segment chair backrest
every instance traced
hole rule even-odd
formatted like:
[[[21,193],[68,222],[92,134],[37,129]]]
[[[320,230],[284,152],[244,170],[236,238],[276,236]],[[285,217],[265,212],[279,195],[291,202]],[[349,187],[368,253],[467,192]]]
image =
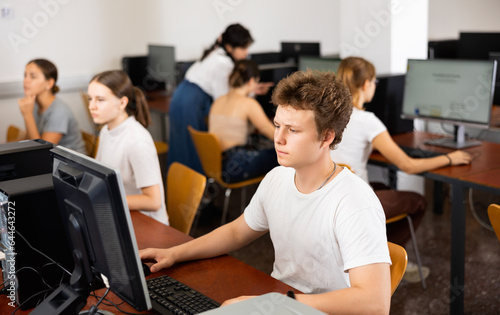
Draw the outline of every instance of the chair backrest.
[[[83,142],[84,140],[86,150],[88,156],[95,158],[97,151],[99,138],[95,135],[84,131],[81,131]]]
[[[348,168],[353,174],[354,172],[351,167],[347,164],[341,163],[337,163],[338,167],[339,166],[345,167]]]
[[[187,126],[189,131],[201,163],[204,171],[206,175],[214,179],[220,183],[224,183],[222,176],[222,152],[219,141],[215,135],[211,133],[207,132],[201,131],[196,130],[190,126]]]
[[[206,181],[205,176],[178,162],[173,162],[170,167],[167,174],[167,211],[169,218],[170,227],[171,226],[184,233],[189,234],[193,222],[205,189]]]
[[[390,266],[391,284],[391,295],[394,293],[399,284],[403,277],[406,270],[408,259],[406,251],[402,246],[389,242],[388,241],[388,246],[391,260],[393,264]]]
[[[7,134],[6,141],[8,142],[12,142],[19,141],[24,139],[26,134],[25,131],[14,125],[9,125],[8,129],[7,130]]]
[[[488,208],[488,214],[490,222],[492,226],[499,241],[500,241],[500,205],[495,204],[491,204]]]

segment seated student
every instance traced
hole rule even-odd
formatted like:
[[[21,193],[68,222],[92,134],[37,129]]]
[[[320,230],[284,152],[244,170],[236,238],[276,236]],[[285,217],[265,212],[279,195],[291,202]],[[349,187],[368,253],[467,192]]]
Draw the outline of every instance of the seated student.
[[[70,108],[60,99],[54,95],[60,90],[56,83],[58,75],[56,66],[51,62],[45,59],[34,59],[26,64],[23,83],[25,96],[17,101],[25,123],[27,139],[42,139],[57,145],[58,144],[73,150],[86,154],[85,145],[83,141],[80,128]]]
[[[249,136],[253,126],[268,139],[272,140],[274,135],[274,125],[268,118],[261,106],[254,98],[248,96],[255,88],[258,83],[260,73],[256,63],[249,60],[237,61],[229,79],[230,91],[216,100],[212,105],[209,114],[209,132],[215,134],[219,140],[223,151],[222,171],[224,180],[228,182],[236,182],[263,175],[273,168],[278,165],[275,151],[270,140],[271,147],[259,148],[248,142]]]
[[[205,50],[200,60],[196,61],[187,71],[184,79],[177,87],[170,102],[169,113],[170,120],[169,129],[169,151],[167,159],[167,169],[175,160],[199,172],[204,173],[195,148],[186,126],[192,126],[195,130],[207,131],[207,118],[212,102],[229,91],[229,76],[236,61],[246,59],[248,54],[248,50],[253,41],[250,31],[240,24],[236,23],[228,26],[211,47]],[[255,90],[255,94],[266,94],[272,84],[260,83]]]
[[[370,102],[374,94],[376,86],[376,75],[374,66],[366,60],[358,57],[349,57],[342,60],[338,69],[338,76],[349,89],[353,98],[353,111],[344,133],[344,139],[337,149],[331,152],[332,158],[335,162],[348,164],[358,176],[368,183],[367,162],[373,148],[377,150],[392,163],[396,165],[400,170],[411,174],[420,173],[441,167],[452,165],[467,164],[471,162],[471,157],[467,152],[457,151],[441,156],[429,158],[411,158],[394,142],[383,123],[372,113],[364,111],[364,103]],[[410,214],[415,228],[421,223],[426,207],[425,199],[417,193],[390,190],[386,188],[375,191],[381,202],[387,218],[403,213]],[[408,241],[411,235],[406,221],[400,221],[387,226],[388,241],[403,245]]]
[[[125,72],[118,70],[101,72],[93,78],[88,87],[89,109],[95,123],[104,125],[100,131],[99,142],[96,159],[119,169],[124,185],[129,210],[138,210],[164,224],[169,225],[165,204],[163,182],[158,157],[153,139],[146,128],[150,122],[150,118],[145,96],[139,88],[133,86],[130,79]]]
[[[275,259],[272,276],[305,293],[296,295],[297,300],[330,314],[358,313],[375,314],[389,314],[391,294],[389,256],[385,230],[385,216],[379,201],[370,187],[357,176],[333,162],[330,157],[330,149],[335,147],[342,139],[342,134],[352,110],[350,92],[332,73],[306,72],[299,71],[282,80],[273,91],[272,101],[277,107],[274,123],[275,127],[274,142],[279,165],[266,175],[245,211],[239,218],[203,236],[181,245],[166,249],[145,249],[140,251],[140,259],[152,259],[157,262],[151,266],[151,271],[155,272],[179,262],[216,256],[230,252],[243,246],[269,232],[275,251]],[[241,297],[224,302],[228,304],[250,297]]]

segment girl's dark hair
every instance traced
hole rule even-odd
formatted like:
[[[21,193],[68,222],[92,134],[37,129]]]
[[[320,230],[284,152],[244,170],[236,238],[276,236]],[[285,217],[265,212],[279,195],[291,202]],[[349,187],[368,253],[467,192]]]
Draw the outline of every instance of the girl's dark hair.
[[[252,78],[258,79],[260,76],[260,71],[258,67],[257,63],[251,60],[241,60],[236,62],[232,72],[229,78],[229,83],[230,87],[235,88],[241,87],[248,82]]]
[[[211,47],[205,50],[202,56],[201,60],[205,59],[210,53],[218,47],[222,47],[225,51],[225,45],[228,44],[234,48],[238,47],[242,47],[244,48],[249,46],[253,43],[253,39],[250,34],[250,33],[246,28],[239,24],[233,24],[228,26],[224,32],[215,42]],[[232,58],[230,54],[228,55]]]
[[[44,75],[45,79],[48,80],[53,79],[54,81],[54,85],[53,85],[51,90],[52,94],[56,94],[60,90],[58,86],[56,84],[58,76],[58,72],[56,67],[51,61],[44,59],[35,59],[30,61],[26,64],[30,64],[33,63],[38,66]]]
[[[109,88],[116,97],[121,98],[125,96],[129,100],[125,109],[128,115],[133,115],[139,123],[140,123],[146,128],[150,125],[151,121],[147,104],[146,99],[142,90],[134,86],[133,85],[128,75],[123,70],[112,70],[100,73],[94,76],[90,82],[94,81],[102,84]]]

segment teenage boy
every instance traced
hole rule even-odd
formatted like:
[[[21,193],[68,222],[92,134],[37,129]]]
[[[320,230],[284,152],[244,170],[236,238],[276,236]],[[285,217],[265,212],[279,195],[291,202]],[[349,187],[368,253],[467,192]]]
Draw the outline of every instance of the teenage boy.
[[[274,140],[279,166],[270,171],[263,180],[245,211],[239,218],[203,236],[184,244],[169,249],[147,249],[139,251],[141,259],[154,259],[157,263],[151,266],[152,273],[178,262],[218,256],[239,248],[269,232],[275,251],[275,259],[272,276],[305,293],[296,295],[297,300],[327,313],[388,314],[390,306],[390,262],[385,229],[385,216],[379,201],[371,188],[362,180],[348,170],[337,166],[330,157],[330,151],[339,143],[352,111],[352,99],[348,90],[333,74],[308,71],[295,73],[279,82],[273,93],[272,102],[278,107],[274,119],[275,129]],[[228,304],[247,298],[240,297],[224,302]]]

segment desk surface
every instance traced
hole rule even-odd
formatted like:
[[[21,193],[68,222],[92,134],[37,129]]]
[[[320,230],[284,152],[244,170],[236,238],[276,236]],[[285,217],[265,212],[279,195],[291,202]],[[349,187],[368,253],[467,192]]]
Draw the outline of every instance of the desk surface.
[[[163,114],[168,114],[171,97],[171,95],[167,95],[166,91],[159,90],[157,91],[147,91],[146,93],[147,101],[149,109]]]
[[[440,168],[428,172],[428,177],[435,178],[439,177],[440,180],[453,179],[458,179],[467,176],[489,171],[496,168],[500,168],[500,144],[489,142],[483,142],[480,146],[463,149],[471,154],[473,158],[472,163],[468,165],[464,165]],[[413,132],[391,136],[399,146],[412,147],[429,151],[434,151],[442,153],[448,153],[455,150],[425,144],[424,141],[428,139],[443,137],[441,135],[437,135],[425,132]],[[370,157],[370,161],[375,163],[388,165],[390,162],[378,152],[373,152]]]
[[[165,274],[173,277],[221,303],[228,299],[243,295],[258,295],[271,292],[278,292],[285,293],[289,290],[298,291],[287,285],[256,269],[228,255],[220,256],[220,257],[178,264],[172,267],[153,274],[147,278],[150,278]],[[150,247],[169,247],[189,241],[191,237],[172,228],[164,225],[136,211],[132,211],[132,219],[139,249]],[[0,295],[0,314],[10,314],[14,309],[7,305],[9,301],[5,295]],[[111,292],[107,298],[118,304],[123,302]],[[138,313],[131,307],[125,303],[119,307],[125,311]],[[99,308],[116,313],[120,313],[116,308],[103,305]],[[89,302],[86,309],[97,302],[94,298],[89,298]],[[14,314],[28,314],[30,310],[23,311],[19,310]],[[104,289],[96,291],[98,295],[103,294]]]

